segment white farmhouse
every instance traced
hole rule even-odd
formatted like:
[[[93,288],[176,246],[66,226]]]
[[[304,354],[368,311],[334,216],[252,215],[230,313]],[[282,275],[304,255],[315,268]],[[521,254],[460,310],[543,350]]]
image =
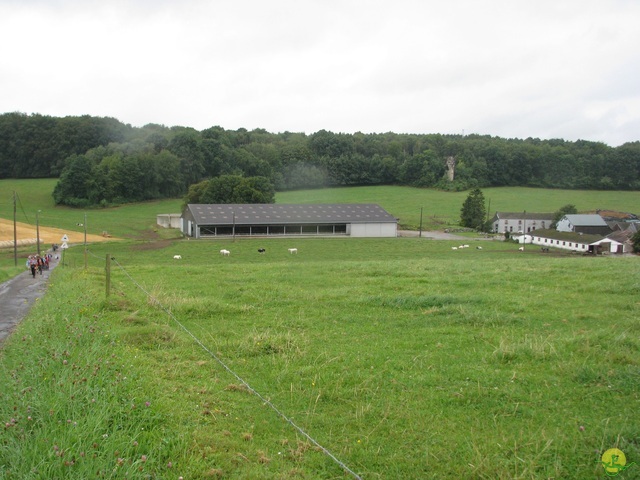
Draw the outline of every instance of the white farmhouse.
[[[492,231],[496,233],[529,233],[538,229],[549,229],[553,221],[554,213],[538,213],[516,212],[496,212],[491,221],[492,227]]]

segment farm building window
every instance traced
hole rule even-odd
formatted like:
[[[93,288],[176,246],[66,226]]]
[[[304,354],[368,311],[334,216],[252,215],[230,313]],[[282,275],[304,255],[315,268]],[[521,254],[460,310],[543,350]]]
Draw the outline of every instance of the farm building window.
[[[203,235],[215,235],[215,227],[210,227],[202,226],[200,229],[200,234]]]
[[[282,225],[275,225],[269,227],[269,234],[274,235],[280,235],[285,233],[285,227]]]
[[[323,234],[333,234],[334,232],[334,226],[332,225],[318,225],[318,233]]]
[[[289,225],[285,226],[285,233],[288,234],[301,234],[302,232],[302,226],[300,225]]]
[[[318,227],[315,225],[303,225],[302,228],[302,233],[305,234],[317,234],[318,230]]]
[[[233,227],[231,226],[218,226],[220,227],[215,227],[215,235],[232,235],[233,233]]]

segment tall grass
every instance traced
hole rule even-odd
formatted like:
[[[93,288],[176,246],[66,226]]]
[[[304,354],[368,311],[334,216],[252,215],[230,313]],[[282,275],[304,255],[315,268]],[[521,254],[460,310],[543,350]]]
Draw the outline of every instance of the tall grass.
[[[55,269],[49,293],[5,345],[0,362],[0,418],[5,425],[0,452],[1,478],[83,478],[90,476],[133,478],[350,478],[340,467],[219,364],[218,359],[362,478],[605,478],[599,459],[604,449],[619,447],[631,462],[640,459],[638,406],[640,386],[640,331],[637,320],[640,268],[637,257],[598,258],[519,252],[509,243],[483,242],[483,249],[450,250],[452,243],[412,239],[286,239],[176,242],[168,248],[152,250],[136,243],[92,246],[88,272],[82,272],[82,250],[69,249],[66,266]],[[112,258],[112,296],[104,297],[104,269],[107,252]],[[231,257],[219,256],[221,247],[231,250]],[[292,245],[300,250],[297,256],[286,252]],[[173,253],[181,253],[183,261],[172,260]]]

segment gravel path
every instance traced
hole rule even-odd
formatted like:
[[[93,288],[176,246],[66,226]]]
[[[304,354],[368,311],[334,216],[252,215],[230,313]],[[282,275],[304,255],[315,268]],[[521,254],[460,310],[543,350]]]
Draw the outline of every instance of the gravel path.
[[[43,297],[45,293],[50,273],[58,265],[58,261],[54,257],[50,262],[50,266],[49,270],[43,270],[41,275],[37,273],[34,279],[30,272],[25,269],[25,272],[1,284],[0,285],[0,347],[3,342],[11,333],[17,324],[26,316],[36,300]]]

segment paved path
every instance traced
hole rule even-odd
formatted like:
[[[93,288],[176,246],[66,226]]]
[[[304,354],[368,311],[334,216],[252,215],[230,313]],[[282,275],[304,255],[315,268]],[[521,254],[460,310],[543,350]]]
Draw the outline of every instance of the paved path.
[[[50,273],[57,265],[58,261],[53,258],[50,263],[50,270],[42,270],[42,275],[37,273],[35,278],[32,277],[31,272],[27,270],[15,277],[5,282],[0,284],[0,348],[5,339],[9,336],[15,327],[27,314],[37,299],[44,296]]]

